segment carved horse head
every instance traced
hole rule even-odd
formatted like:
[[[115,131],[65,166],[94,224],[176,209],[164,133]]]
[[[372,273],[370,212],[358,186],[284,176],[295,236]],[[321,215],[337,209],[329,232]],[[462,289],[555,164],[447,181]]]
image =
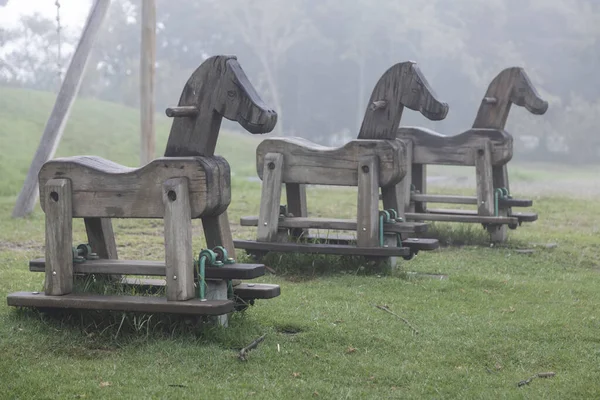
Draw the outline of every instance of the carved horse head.
[[[204,61],[196,71],[191,75],[184,88],[177,107],[168,108],[165,113],[174,119],[168,140],[165,156],[169,157],[196,156],[200,155],[209,156],[214,154],[221,123],[223,117],[233,121],[237,121],[244,129],[254,134],[267,133],[273,130],[277,121],[277,113],[264,103],[242,69],[235,56],[215,56]]]
[[[474,122],[473,128],[504,129],[509,112],[512,103],[524,107],[533,114],[542,115],[547,111],[548,103],[542,99],[528,77],[523,68],[517,67],[512,67],[504,70],[497,75],[491,82],[483,99]]]
[[[358,137],[362,139],[395,139],[404,107],[420,112],[427,118],[431,120],[441,120],[446,117],[448,110],[447,103],[440,101],[414,61],[403,62],[393,66],[385,72],[376,85],[372,93]]]

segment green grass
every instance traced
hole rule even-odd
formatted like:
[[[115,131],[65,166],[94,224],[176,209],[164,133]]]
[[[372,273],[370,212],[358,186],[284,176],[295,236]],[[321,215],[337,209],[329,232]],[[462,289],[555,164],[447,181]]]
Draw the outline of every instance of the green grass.
[[[532,197],[540,219],[510,232],[507,245],[490,247],[484,230],[475,225],[437,224],[435,230],[458,245],[419,254],[413,261],[403,262],[399,273],[388,275],[374,273],[359,259],[270,254],[267,263],[279,273],[257,280],[282,285],[281,297],[258,302],[245,313],[235,314],[228,329],[206,326],[184,318],[115,313],[79,313],[52,315],[10,308],[0,301],[0,398],[18,399],[119,398],[327,398],[338,399],[387,398],[471,398],[475,399],[522,398],[590,399],[599,397],[600,351],[600,202],[592,199],[539,196]],[[51,95],[0,88],[0,136],[3,146],[0,162],[3,183],[0,195],[0,298],[14,291],[43,289],[43,275],[28,272],[28,260],[43,255],[44,217],[38,206],[30,217],[15,221],[9,216],[53,99]],[[114,105],[92,101],[78,101],[58,154],[98,154],[128,165],[137,165],[137,112]],[[239,217],[258,213],[260,185],[243,177],[254,175],[253,137],[231,133],[222,135],[219,145],[237,175],[232,180],[233,201],[228,211],[235,237],[252,239],[255,230],[238,226]],[[164,253],[161,221],[117,220],[115,226],[120,257],[132,259],[161,259]],[[357,198],[354,190],[308,188],[309,206],[313,215],[352,217]],[[264,333],[267,339],[248,355],[248,362],[237,360],[237,351]],[[556,372],[555,378],[535,379],[528,385],[517,387],[518,382],[546,370]],[[169,121],[159,121],[159,149],[163,149]],[[194,220],[194,249],[203,246],[200,224]],[[374,306],[382,304],[414,325],[418,334],[397,317]],[[85,241],[82,221],[75,221],[75,242]],[[443,274],[447,279],[430,279],[426,274]],[[35,110],[24,116],[27,104],[36,104]],[[523,248],[534,249],[532,255],[517,252]]]

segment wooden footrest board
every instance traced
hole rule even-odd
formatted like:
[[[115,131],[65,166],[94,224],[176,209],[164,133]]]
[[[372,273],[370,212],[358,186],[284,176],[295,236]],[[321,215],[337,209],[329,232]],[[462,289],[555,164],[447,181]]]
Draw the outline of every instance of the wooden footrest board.
[[[304,236],[303,239],[320,243],[335,244],[347,245],[356,242],[356,238],[352,235],[336,234],[311,233],[307,236]],[[439,242],[437,239],[419,238],[409,238],[402,241],[402,246],[407,247],[414,251],[424,251],[439,249]]]
[[[282,228],[315,229],[356,231],[357,227],[357,220],[345,219],[313,218],[300,217],[295,217],[291,218],[283,218],[279,220],[278,226]],[[428,224],[424,223],[407,222],[384,224],[384,231],[392,233],[422,233],[427,232]],[[243,226],[258,226],[258,217],[252,216],[240,218],[240,224]]]
[[[271,299],[279,296],[281,292],[279,285],[270,284],[252,283],[242,283],[233,287],[234,295],[244,300],[259,299]],[[166,281],[162,279],[132,278],[123,278],[122,283],[127,285],[134,286],[143,291],[150,291],[162,288],[166,286]]]
[[[99,310],[128,311],[136,312],[155,313],[189,314],[198,315],[222,315],[234,311],[234,302],[230,300],[208,300],[192,299],[184,301],[167,301],[165,297],[142,296],[112,296],[92,294],[70,294],[59,296],[48,296],[42,293],[30,292],[17,292],[7,296],[8,306],[46,308],[82,309]]]
[[[410,249],[403,247],[359,247],[351,245],[321,244],[288,243],[278,242],[263,242],[240,240],[234,240],[234,247],[252,251],[279,252],[289,252],[319,254],[347,255],[362,256],[377,256],[386,257],[405,256],[410,255]]]
[[[535,213],[521,212],[513,212],[510,216],[515,217],[520,221],[518,222],[532,222],[537,220],[539,216]]]
[[[158,276],[165,276],[165,262],[136,260],[115,260],[101,259],[99,260],[88,260],[83,263],[73,265],[74,273],[85,274],[112,274],[135,275]],[[206,267],[204,276],[208,279],[253,279],[265,275],[265,268],[263,264],[237,264],[227,264],[221,267]],[[30,261],[29,265],[32,272],[45,272],[45,258],[40,258]]]
[[[239,285],[233,287],[234,295],[244,300],[261,299],[269,299],[277,297],[280,295],[280,286],[272,284],[263,284],[243,283]]]
[[[446,209],[427,209],[427,212],[433,214],[449,214],[456,215],[477,216],[477,211],[473,210],[468,210]],[[535,213],[521,212],[513,212],[510,217],[517,218],[521,222],[532,222],[537,220],[539,216]]]
[[[438,195],[434,194],[419,194],[413,193],[411,196],[411,200],[417,202],[441,203],[454,204],[468,204],[477,205],[477,198],[473,196]],[[531,207],[534,201],[526,199],[502,198],[498,200],[499,207]]]
[[[427,251],[434,250],[439,248],[439,242],[437,239],[425,238],[408,238],[402,241],[402,246],[409,247],[413,251]]]
[[[426,213],[406,213],[405,215],[407,219],[416,220],[430,221],[453,222],[478,223],[489,224],[518,224],[518,218],[514,217],[479,216],[476,213],[472,214],[460,213],[462,214],[445,213],[447,212],[441,213],[428,212]]]

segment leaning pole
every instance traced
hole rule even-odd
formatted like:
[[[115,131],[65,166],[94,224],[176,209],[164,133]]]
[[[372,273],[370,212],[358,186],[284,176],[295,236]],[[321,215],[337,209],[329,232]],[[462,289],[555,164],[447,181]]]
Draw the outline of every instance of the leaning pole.
[[[30,167],[24,183],[13,210],[12,217],[17,218],[26,216],[32,212],[38,197],[38,174],[43,164],[54,156],[64,130],[71,109],[82,81],[83,76],[92,46],[109,8],[110,0],[95,0],[89,14],[80,39],[65,76],[52,111],[44,129],[41,140]]]

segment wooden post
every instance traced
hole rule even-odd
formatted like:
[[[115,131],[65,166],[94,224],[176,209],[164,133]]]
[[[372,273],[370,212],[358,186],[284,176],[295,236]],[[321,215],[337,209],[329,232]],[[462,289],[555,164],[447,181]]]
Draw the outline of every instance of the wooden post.
[[[188,300],[194,297],[193,255],[192,246],[192,235],[191,212],[189,194],[189,187],[187,178],[173,178],[166,181],[163,185],[163,202],[165,206],[164,224],[167,300],[172,301]]]
[[[105,17],[111,0],[96,0],[91,10],[79,42],[65,76],[52,111],[46,125],[39,145],[14,208],[12,216],[16,218],[26,216],[33,211],[38,195],[38,174],[43,164],[54,156],[64,129],[66,122],[80,86],[91,49],[101,25]]]
[[[357,245],[360,247],[379,247],[379,214],[378,210],[379,202],[379,161],[377,156],[361,157],[358,167],[358,193],[357,216]]]
[[[282,189],[283,155],[279,153],[267,153],[264,158],[263,180],[257,232],[257,241],[264,242],[269,242],[276,240],[278,229],[279,209]]]
[[[305,184],[290,183],[286,183],[287,211],[295,217],[307,217],[308,215],[307,207],[306,188]],[[308,229],[291,229],[291,235],[295,237],[306,236],[310,233]]]
[[[422,194],[426,194],[427,181],[426,164],[411,164],[411,183],[415,186],[415,191]],[[426,213],[426,202],[420,202],[414,201],[409,208],[411,212],[422,213]]]
[[[145,165],[154,159],[155,151],[154,98],[154,85],[155,69],[156,47],[156,11],[155,0],[142,0],[141,34],[140,73],[140,105],[141,131],[141,150],[140,159],[141,165]]]
[[[51,179],[44,186],[42,200],[45,204],[45,258],[46,262],[45,269],[45,295],[63,295],[71,293],[73,288],[73,263],[72,240],[72,194],[71,181],[67,179]]]
[[[506,188],[510,192],[508,177],[507,164],[503,164],[505,165],[492,167],[493,185],[493,189],[500,188]],[[490,234],[491,241],[495,243],[502,243],[506,241],[508,237],[507,225],[488,225],[487,229]],[[509,207],[499,207],[499,212],[498,216],[507,217],[512,214],[512,209]]]
[[[89,244],[94,252],[98,254],[99,257],[103,259],[117,259],[117,250],[111,218],[84,218],[84,221]]]
[[[492,176],[491,147],[489,141],[485,141],[481,147],[472,149],[475,153],[474,158],[475,162],[477,193],[478,215],[483,216],[489,216],[494,215],[494,192]]]
[[[405,212],[410,212],[411,193],[412,161],[413,143],[409,140],[405,140],[404,142],[406,146],[406,173],[403,179],[398,184],[381,188],[383,204],[384,209],[394,209],[397,211],[398,217],[405,218]]]

